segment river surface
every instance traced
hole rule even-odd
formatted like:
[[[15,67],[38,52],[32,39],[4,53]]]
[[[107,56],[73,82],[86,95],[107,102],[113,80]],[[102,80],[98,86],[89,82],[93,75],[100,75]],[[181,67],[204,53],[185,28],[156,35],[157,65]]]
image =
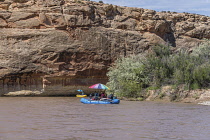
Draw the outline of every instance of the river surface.
[[[194,104],[174,103],[150,102],[121,101],[121,104],[109,105],[88,105],[80,103],[79,98],[73,97],[0,97],[0,140],[171,140],[169,139],[178,140],[210,140],[210,106],[206,106]]]

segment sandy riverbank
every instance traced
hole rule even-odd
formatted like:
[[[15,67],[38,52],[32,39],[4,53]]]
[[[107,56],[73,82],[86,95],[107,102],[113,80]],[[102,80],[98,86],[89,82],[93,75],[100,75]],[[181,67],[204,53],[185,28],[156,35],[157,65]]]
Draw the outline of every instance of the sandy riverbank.
[[[148,91],[143,94],[145,94],[145,98],[144,99],[140,98],[121,98],[122,100],[139,101],[145,100],[148,101],[155,101],[174,102],[192,103],[196,103],[204,105],[210,105],[210,89],[206,89],[188,90],[176,89],[172,89],[170,86],[166,86],[162,88],[157,90],[148,90]],[[10,92],[8,94],[2,95],[5,96],[10,97],[14,97],[35,96],[51,96],[41,91],[36,91],[24,90],[20,90],[22,91]],[[60,96],[59,94],[56,96]],[[69,96],[71,96],[70,94]]]

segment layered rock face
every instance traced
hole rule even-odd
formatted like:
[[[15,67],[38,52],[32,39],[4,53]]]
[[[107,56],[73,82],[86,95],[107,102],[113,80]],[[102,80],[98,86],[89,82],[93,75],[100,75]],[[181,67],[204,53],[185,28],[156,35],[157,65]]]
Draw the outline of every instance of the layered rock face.
[[[38,95],[48,96],[53,95],[65,95],[76,94],[76,90],[80,88],[87,92],[91,92],[90,85],[97,83],[106,83],[107,79],[106,74],[111,64],[119,57],[139,54],[148,52],[152,46],[160,44],[166,45],[170,44],[176,49],[184,47],[190,49],[198,45],[205,38],[210,39],[210,17],[186,13],[157,12],[152,10],[137,8],[122,7],[88,1],[66,0],[0,0],[0,88],[0,95],[6,95],[12,92],[18,92],[23,90],[34,91],[33,93],[40,91]]]

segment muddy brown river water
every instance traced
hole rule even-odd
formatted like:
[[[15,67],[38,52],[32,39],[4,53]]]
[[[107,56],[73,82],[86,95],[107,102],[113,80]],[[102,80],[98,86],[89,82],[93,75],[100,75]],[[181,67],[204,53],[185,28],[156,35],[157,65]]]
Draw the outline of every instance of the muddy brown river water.
[[[206,106],[194,104],[174,103],[150,102],[121,101],[121,103],[117,105],[87,105],[80,103],[79,98],[73,97],[0,97],[0,140],[172,140],[210,140],[210,106]]]

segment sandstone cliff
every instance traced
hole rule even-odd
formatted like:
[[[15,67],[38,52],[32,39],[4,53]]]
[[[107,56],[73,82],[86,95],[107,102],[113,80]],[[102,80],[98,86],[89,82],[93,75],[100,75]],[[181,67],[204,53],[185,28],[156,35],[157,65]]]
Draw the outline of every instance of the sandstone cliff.
[[[0,81],[0,95],[23,90],[37,95],[37,91],[42,91],[41,95],[66,95],[75,94],[77,89],[81,88],[86,92],[90,91],[87,87],[98,82],[107,83],[106,73],[109,66],[120,56],[127,56],[133,54],[145,53],[149,51],[151,47],[157,44],[170,44],[176,49],[183,47],[190,49],[197,45],[205,38],[210,39],[210,17],[186,13],[164,12],[158,12],[148,9],[114,6],[116,5],[98,3],[90,1],[64,0],[0,0]]]

